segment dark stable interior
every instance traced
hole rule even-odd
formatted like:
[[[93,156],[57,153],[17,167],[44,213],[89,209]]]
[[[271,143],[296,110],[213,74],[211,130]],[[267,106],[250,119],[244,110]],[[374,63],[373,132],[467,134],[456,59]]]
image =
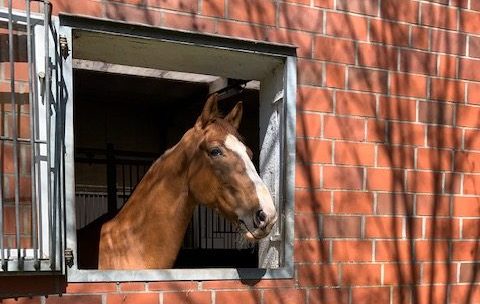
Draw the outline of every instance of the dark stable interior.
[[[191,82],[80,70],[74,70],[74,110],[76,198],[78,253],[78,265],[80,269],[97,269],[97,263],[99,232],[102,224],[114,216],[128,198],[130,192],[140,180],[152,162],[166,150],[178,142],[181,137],[195,122],[202,109],[208,94],[208,87],[206,83]],[[174,268],[194,268],[217,267],[249,268],[258,266],[258,246],[239,247],[236,233],[229,224],[209,210],[202,209],[197,212],[188,229]],[[227,113],[240,100],[244,102],[244,110],[243,119],[239,131],[254,154],[254,162],[258,167],[259,143],[259,96],[257,90],[243,90],[242,92],[222,100],[219,105],[223,113]]]

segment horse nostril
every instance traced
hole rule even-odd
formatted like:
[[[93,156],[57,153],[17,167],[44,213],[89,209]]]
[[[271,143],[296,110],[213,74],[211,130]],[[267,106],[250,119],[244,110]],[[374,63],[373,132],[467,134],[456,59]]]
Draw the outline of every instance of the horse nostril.
[[[256,215],[257,219],[261,222],[264,222],[265,221],[267,217],[266,213],[262,210],[258,210],[260,211],[257,211]]]

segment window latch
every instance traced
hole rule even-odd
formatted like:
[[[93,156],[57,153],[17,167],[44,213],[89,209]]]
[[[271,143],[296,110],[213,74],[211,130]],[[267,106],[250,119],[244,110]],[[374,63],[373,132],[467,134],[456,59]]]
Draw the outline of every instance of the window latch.
[[[72,267],[74,263],[74,259],[73,250],[69,248],[66,248],[64,252],[65,264],[70,268]]]
[[[62,35],[59,36],[59,40],[61,56],[65,59],[67,58],[70,52],[68,46],[68,42],[66,37]]]

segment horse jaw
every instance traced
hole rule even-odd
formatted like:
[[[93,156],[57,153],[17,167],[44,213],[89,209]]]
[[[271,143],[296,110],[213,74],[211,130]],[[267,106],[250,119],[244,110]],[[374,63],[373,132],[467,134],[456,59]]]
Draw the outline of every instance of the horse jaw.
[[[234,136],[230,134],[228,134],[225,140],[225,147],[234,152],[242,159],[248,176],[255,187],[255,191],[259,202],[259,210],[263,210],[265,212],[267,225],[264,227],[256,229],[252,231],[244,221],[242,222],[245,229],[244,237],[249,241],[254,241],[266,237],[270,232],[277,219],[277,214],[273,200],[267,187],[258,174],[253,163],[248,155],[246,146]],[[237,214],[242,214],[241,210],[237,210]],[[249,218],[248,221],[253,223],[253,219]]]

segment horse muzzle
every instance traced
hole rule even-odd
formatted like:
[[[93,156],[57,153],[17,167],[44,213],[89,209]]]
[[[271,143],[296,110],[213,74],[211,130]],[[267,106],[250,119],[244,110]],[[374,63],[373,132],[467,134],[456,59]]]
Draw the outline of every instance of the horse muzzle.
[[[249,241],[257,241],[264,238],[268,236],[271,231],[277,220],[277,213],[271,214],[267,214],[261,210],[259,210],[249,219],[245,220],[239,219],[241,226],[244,230],[244,237]]]

